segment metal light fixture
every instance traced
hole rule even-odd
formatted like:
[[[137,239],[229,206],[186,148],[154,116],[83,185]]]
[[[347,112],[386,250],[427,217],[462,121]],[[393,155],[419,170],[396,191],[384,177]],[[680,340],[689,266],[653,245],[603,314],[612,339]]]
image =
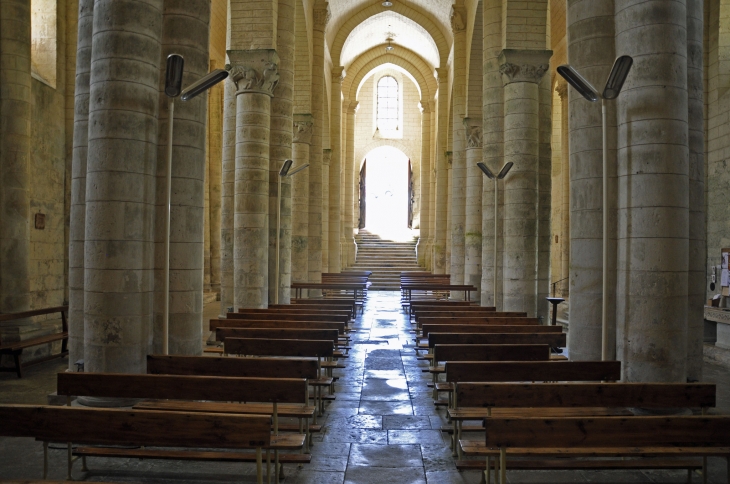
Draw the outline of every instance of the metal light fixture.
[[[386,53],[389,53],[393,51],[394,49],[394,48],[391,44],[392,40],[394,40],[390,36],[386,38],[386,40],[388,43],[388,44],[385,48]]]
[[[608,344],[607,309],[608,293],[607,274],[608,256],[607,252],[608,232],[607,210],[608,205],[607,182],[608,178],[607,161],[607,142],[606,101],[616,99],[620,93],[633,63],[632,57],[625,55],[616,59],[606,82],[602,95],[599,95],[596,89],[572,67],[568,65],[559,66],[556,71],[575,89],[587,100],[595,103],[600,97],[602,106],[602,137],[603,159],[603,248],[602,253],[603,275],[602,282],[603,286],[602,295],[602,360],[606,360],[608,356]]]
[[[382,6],[388,8],[393,6],[393,3],[391,1],[387,0],[386,0],[381,3]]]
[[[514,163],[510,162],[506,163],[496,176],[484,163],[480,162],[475,165],[488,177],[488,178],[494,180],[495,185],[494,212],[494,235],[493,258],[493,301],[496,308],[497,305],[497,247],[498,215],[498,181],[504,179],[512,167]]]
[[[184,68],[184,58],[178,54],[170,54],[167,59],[164,92],[169,99],[168,122],[168,139],[166,207],[165,234],[164,288],[162,350],[165,355],[169,354],[169,310],[170,288],[170,231],[171,209],[171,181],[173,145],[174,110],[175,98],[180,96],[183,101],[188,101],[228,77],[228,72],[222,69],[217,69],[195,82],[185,90],[181,90]]]
[[[305,164],[298,167],[291,171],[290,170],[294,160],[288,159],[284,161],[284,162],[278,174],[277,205],[277,217],[276,240],[276,254],[275,277],[275,288],[274,303],[278,305],[279,299],[279,278],[280,256],[280,230],[281,198],[281,188],[282,178],[286,177],[290,177],[307,168],[310,164]]]

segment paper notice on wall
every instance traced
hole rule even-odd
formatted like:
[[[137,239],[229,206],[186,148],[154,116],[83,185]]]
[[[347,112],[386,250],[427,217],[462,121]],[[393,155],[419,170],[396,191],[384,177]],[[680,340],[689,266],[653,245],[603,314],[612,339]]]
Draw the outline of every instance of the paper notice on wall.
[[[722,269],[726,269],[730,268],[728,264],[729,262],[730,257],[730,253],[726,252],[722,252],[722,256],[721,267]]]
[[[722,269],[721,272],[721,281],[720,285],[723,286],[730,286],[729,279],[729,270],[727,269]]]

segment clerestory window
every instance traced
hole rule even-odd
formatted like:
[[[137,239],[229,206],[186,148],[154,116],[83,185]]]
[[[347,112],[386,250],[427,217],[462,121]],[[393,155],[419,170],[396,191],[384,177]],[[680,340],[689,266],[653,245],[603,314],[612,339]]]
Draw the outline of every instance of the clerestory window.
[[[399,113],[398,82],[391,76],[384,76],[378,81],[377,88],[377,129],[381,131],[390,132],[399,130]]]

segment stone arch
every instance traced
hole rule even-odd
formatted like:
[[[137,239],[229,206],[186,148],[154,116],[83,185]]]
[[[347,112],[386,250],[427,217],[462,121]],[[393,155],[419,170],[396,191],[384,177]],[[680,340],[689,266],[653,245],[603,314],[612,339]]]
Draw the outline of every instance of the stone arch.
[[[362,162],[364,161],[364,157],[374,149],[384,146],[391,146],[401,151],[412,161],[415,172],[415,167],[420,159],[420,156],[416,157],[402,140],[394,139],[376,139],[378,140],[373,140],[357,150],[355,154],[356,166],[358,173],[362,166]]]
[[[343,82],[342,90],[345,98],[355,100],[358,87],[363,78],[371,71],[381,65],[389,63],[399,66],[409,72],[416,80],[421,90],[421,98],[425,100],[433,100],[437,90],[437,85],[433,70],[418,54],[403,48],[398,48],[392,53],[385,53],[382,46],[377,46],[358,57],[356,61],[352,63]]]
[[[450,39],[441,29],[441,25],[428,13],[402,2],[394,2],[390,10],[410,19],[422,26],[431,36],[436,44],[438,50],[441,66],[445,66],[448,58],[451,46]],[[342,49],[346,40],[353,29],[366,19],[383,12],[383,8],[378,1],[364,8],[349,18],[337,31],[331,43],[330,52],[333,65],[339,65]]]

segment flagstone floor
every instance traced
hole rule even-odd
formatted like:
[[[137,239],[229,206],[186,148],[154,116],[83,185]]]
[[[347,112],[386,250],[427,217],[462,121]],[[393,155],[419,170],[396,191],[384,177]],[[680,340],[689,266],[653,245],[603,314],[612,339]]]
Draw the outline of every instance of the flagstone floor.
[[[445,423],[445,410],[434,407],[431,390],[427,385],[431,375],[422,371],[428,363],[416,359],[407,315],[400,309],[398,292],[379,292],[371,291],[363,313],[357,319],[346,369],[337,371],[336,400],[328,404],[321,433],[315,434],[311,464],[300,468],[285,466],[285,482],[300,484],[362,484],[479,483],[481,474],[476,471],[456,471],[446,435],[439,430]],[[84,474],[77,467],[74,476],[77,480],[156,483],[189,482],[193,483],[256,482],[254,465],[115,459],[94,459],[89,461],[92,471]],[[575,482],[624,483],[686,482],[686,472],[652,471],[648,472],[616,471],[509,471],[509,483],[571,483]],[[29,368],[27,377],[19,381],[9,374],[0,375],[0,402],[29,403],[44,403],[46,395],[53,391],[56,372],[65,369],[66,362],[57,360]],[[31,439],[0,439],[0,478],[41,478],[42,447]],[[726,369],[705,363],[705,379],[718,383],[718,412],[730,413],[730,377]],[[728,483],[725,460],[710,458],[710,483]],[[51,478],[64,478],[65,450],[56,450],[51,453]],[[219,302],[206,307],[206,319],[216,316]],[[701,482],[701,476],[695,476],[695,482]]]

